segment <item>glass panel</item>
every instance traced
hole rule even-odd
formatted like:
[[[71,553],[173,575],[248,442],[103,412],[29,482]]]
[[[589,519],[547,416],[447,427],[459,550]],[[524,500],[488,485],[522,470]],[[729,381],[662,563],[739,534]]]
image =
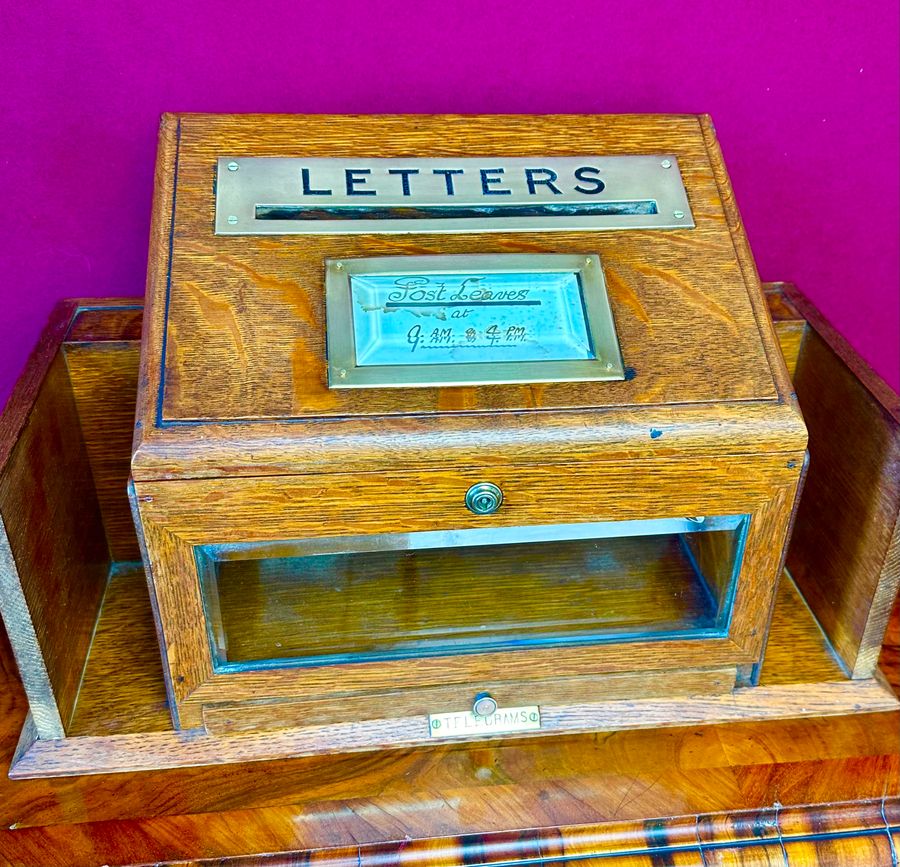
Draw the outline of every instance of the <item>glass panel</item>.
[[[195,549],[216,669],[224,670],[368,661],[516,649],[552,644],[566,646],[604,642],[723,636],[727,633],[749,516],[736,516],[483,529],[360,537],[342,537],[258,544],[206,546]]]
[[[357,366],[584,360],[595,358],[584,309],[581,282],[576,272],[533,272],[473,273],[421,274],[377,273],[351,276],[350,281]]]

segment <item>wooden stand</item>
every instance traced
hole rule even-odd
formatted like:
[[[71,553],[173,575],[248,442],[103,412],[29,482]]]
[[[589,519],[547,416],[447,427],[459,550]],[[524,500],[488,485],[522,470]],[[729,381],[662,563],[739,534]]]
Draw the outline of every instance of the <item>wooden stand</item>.
[[[781,585],[760,688],[695,700],[647,699],[588,704],[580,717],[547,714],[560,736],[512,738],[296,759],[311,731],[284,729],[269,734],[177,735],[170,728],[158,648],[124,491],[136,377],[140,309],[129,301],[65,305],[54,319],[0,423],[0,512],[15,561],[3,566],[28,596],[27,621],[9,624],[31,707],[30,715],[6,644],[0,654],[0,749],[12,761],[12,777],[147,771],[61,780],[0,781],[0,823],[0,864],[130,863],[302,849],[322,863],[429,863],[514,862],[541,857],[623,856],[623,864],[666,852],[680,864],[834,863],[846,866],[896,864],[897,800],[900,767],[897,702],[882,673],[870,669],[897,585],[890,564],[896,538],[897,499],[891,499],[891,463],[883,463],[869,484],[882,509],[851,512],[860,534],[881,526],[888,544],[863,563],[870,584],[856,598],[869,601],[866,616],[828,620],[804,585],[805,600],[787,575]],[[854,467],[897,455],[897,400],[855,363],[847,368],[844,346],[808,308],[804,322],[783,292],[772,288],[770,304],[812,435],[815,465],[815,443],[845,422],[834,416],[820,425],[803,382],[841,382],[881,420],[859,435]],[[75,587],[85,588],[89,601],[98,585],[104,597],[96,626],[78,627]],[[800,583],[813,581],[800,540],[810,537],[802,510],[788,564]],[[832,560],[829,575],[843,574],[845,587],[857,588],[854,563]],[[55,706],[64,737],[35,737],[38,716],[52,727]],[[801,811],[773,804],[860,801],[857,805]],[[881,662],[896,680],[896,625]],[[59,640],[57,654],[29,655],[21,650]],[[23,546],[23,539],[45,525],[40,545]],[[813,360],[839,366],[811,377]],[[328,727],[336,750],[341,752],[340,727]],[[50,578],[65,575],[51,591],[38,592]],[[680,726],[658,731],[661,720],[675,717]],[[509,833],[509,829],[554,826],[554,830]],[[50,615],[67,598],[66,619]],[[830,351],[804,354],[823,340]],[[743,815],[708,815],[733,810],[751,810]],[[648,824],[654,816],[685,816]],[[11,752],[24,721],[19,749]]]

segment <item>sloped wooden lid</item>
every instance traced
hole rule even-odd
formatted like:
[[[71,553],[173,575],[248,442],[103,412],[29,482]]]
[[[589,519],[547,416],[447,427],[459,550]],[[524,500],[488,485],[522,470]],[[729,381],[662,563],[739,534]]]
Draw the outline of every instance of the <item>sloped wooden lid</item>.
[[[164,118],[157,178],[137,444],[164,430],[168,441],[210,437],[209,426],[239,425],[242,437],[262,441],[278,426],[304,421],[492,413],[674,407],[779,400],[779,359],[756,276],[709,121],[695,116],[464,116],[379,117],[186,115]],[[462,387],[336,390],[327,386],[325,348],[324,259],[370,256],[513,252],[598,254],[602,262],[628,378],[614,381]],[[675,153],[697,227],[689,229],[461,234],[217,236],[214,231],[216,161],[221,156],[553,156]]]

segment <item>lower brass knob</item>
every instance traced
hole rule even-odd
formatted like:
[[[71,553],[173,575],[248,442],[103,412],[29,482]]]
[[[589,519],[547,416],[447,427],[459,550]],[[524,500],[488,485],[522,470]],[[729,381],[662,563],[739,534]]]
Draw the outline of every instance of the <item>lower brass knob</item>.
[[[477,717],[487,717],[496,712],[498,705],[496,700],[487,692],[477,693],[474,699],[472,707],[473,714]]]

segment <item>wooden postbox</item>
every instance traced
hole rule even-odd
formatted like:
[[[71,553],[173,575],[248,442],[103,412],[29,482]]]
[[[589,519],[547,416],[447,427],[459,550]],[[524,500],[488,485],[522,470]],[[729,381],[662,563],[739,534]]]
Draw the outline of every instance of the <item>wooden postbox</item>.
[[[706,117],[338,117],[185,115],[165,117],[160,141],[132,472],[132,496],[149,579],[175,728],[218,732],[379,720],[370,742],[392,743],[392,719],[422,718],[421,739],[545,728],[542,707],[576,720],[580,707],[610,699],[718,695],[755,683],[762,666],[776,586],[805,460],[806,436],[711,124]]]

